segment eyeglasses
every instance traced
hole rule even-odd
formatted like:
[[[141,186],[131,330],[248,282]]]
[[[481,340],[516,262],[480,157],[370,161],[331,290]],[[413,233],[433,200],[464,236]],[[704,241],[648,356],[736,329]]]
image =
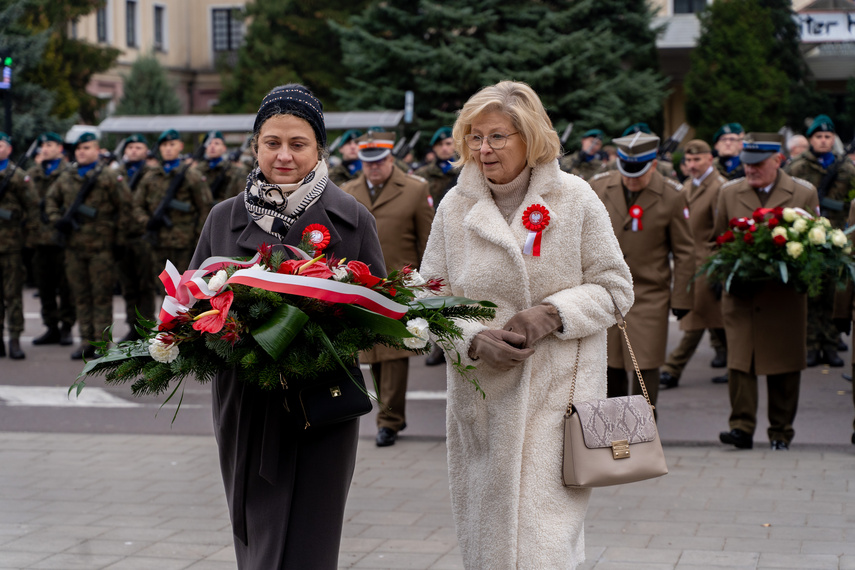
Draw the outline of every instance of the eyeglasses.
[[[509,137],[518,134],[518,132],[514,132],[506,135],[498,133],[494,133],[490,134],[485,137],[478,135],[469,134],[464,136],[464,140],[466,144],[471,150],[476,151],[480,150],[485,139],[489,147],[494,150],[499,150],[505,147]]]

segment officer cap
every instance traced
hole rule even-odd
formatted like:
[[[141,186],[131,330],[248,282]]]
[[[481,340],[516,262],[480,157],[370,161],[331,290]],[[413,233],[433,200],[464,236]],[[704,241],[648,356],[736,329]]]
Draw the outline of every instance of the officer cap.
[[[97,136],[92,132],[84,132],[79,136],[77,140],[74,144],[75,147],[83,143],[97,140]]]
[[[148,142],[144,135],[139,133],[135,133],[127,137],[124,144],[136,143],[140,143],[144,144],[148,147]]]
[[[11,137],[7,134],[4,132],[0,131],[0,142],[5,142],[9,144],[11,144]]]
[[[38,138],[39,145],[46,142],[54,142],[60,144],[64,142],[62,138],[58,133],[54,132],[46,132],[41,134]]]
[[[157,140],[157,144],[159,147],[162,143],[174,140],[179,140],[180,136],[177,130],[173,129],[169,129],[160,134]]]
[[[355,129],[351,129],[344,132],[341,137],[340,146],[346,144],[352,140],[356,140],[363,135],[362,131]]]
[[[635,123],[626,128],[621,136],[625,137],[634,133],[638,133],[639,132],[647,134],[653,134],[647,123],[643,122],[638,122],[640,123]]]
[[[831,118],[823,114],[817,116],[807,130],[807,136],[810,137],[816,132],[835,132],[835,127]]]
[[[744,129],[740,123],[734,123],[729,123],[724,125],[717,130],[713,138],[713,144],[717,143],[719,139],[722,136],[726,134],[740,134],[744,133]]]
[[[605,134],[602,130],[598,129],[590,129],[583,134],[582,138],[586,138],[593,137],[598,139],[602,142],[605,138]]]
[[[364,162],[376,162],[381,160],[390,155],[394,145],[395,137],[395,133],[379,132],[370,131],[357,139],[359,148],[358,153],[359,159]]]
[[[452,128],[445,126],[436,130],[432,137],[430,141],[430,146],[432,147],[436,144],[445,140],[452,137]]]
[[[739,156],[741,162],[747,164],[757,164],[776,154],[781,152],[781,148],[784,141],[783,136],[777,133],[759,133],[747,133],[743,142],[743,149]]]
[[[711,148],[708,143],[699,139],[695,139],[690,141],[685,145],[684,154],[687,155],[695,155],[702,154],[711,153]]]
[[[630,178],[635,178],[644,175],[653,163],[653,160],[657,158],[660,140],[657,136],[640,132],[612,140],[617,149],[617,167],[621,174]]]

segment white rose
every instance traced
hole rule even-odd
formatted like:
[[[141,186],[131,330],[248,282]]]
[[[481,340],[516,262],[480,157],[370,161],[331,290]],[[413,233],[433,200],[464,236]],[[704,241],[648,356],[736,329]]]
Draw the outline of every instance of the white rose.
[[[807,222],[805,219],[800,217],[793,222],[792,228],[796,233],[800,233],[804,232],[807,228]]]
[[[787,230],[786,228],[781,226],[776,226],[772,231],[772,237],[777,237],[775,236],[781,235],[785,237],[787,237]]]
[[[788,254],[793,258],[797,258],[803,253],[804,249],[803,245],[799,242],[791,241],[786,244],[786,249]]]
[[[823,245],[826,241],[826,232],[824,227],[818,225],[811,228],[808,234],[808,238],[810,242],[815,245]]]
[[[783,219],[787,222],[793,222],[796,218],[797,214],[793,208],[784,208],[782,213]]]
[[[847,246],[843,248],[843,253],[847,255],[851,254],[852,252],[852,247],[848,245]]]
[[[825,217],[821,217],[820,216],[819,221],[823,226],[830,229],[832,226],[830,220]]]
[[[832,230],[830,238],[831,241],[834,246],[842,248],[848,244],[848,238],[842,230],[836,229]]]
[[[348,269],[344,266],[339,265],[332,270],[334,274],[334,280],[341,281],[345,279],[348,275]]]
[[[224,270],[219,270],[209,281],[208,286],[212,291],[219,292],[224,286],[227,279],[227,272]]]
[[[162,363],[170,363],[178,357],[180,351],[177,345],[173,343],[167,344],[162,341],[162,335],[157,335],[156,337],[150,340],[149,352],[153,359]]]
[[[407,321],[407,331],[414,335],[414,337],[403,338],[403,341],[406,347],[413,349],[420,349],[425,347],[429,338],[429,324],[424,318],[418,318]]]
[[[421,276],[417,270],[411,270],[413,271],[404,277],[403,284],[407,287],[417,287],[426,284],[426,280]]]

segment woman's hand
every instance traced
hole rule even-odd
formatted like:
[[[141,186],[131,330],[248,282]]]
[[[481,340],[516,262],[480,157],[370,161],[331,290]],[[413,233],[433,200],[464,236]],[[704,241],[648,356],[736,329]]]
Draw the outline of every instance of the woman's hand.
[[[508,321],[503,330],[517,333],[525,337],[523,347],[530,348],[534,343],[563,326],[559,313],[554,305],[546,303],[518,312]]]
[[[500,370],[509,370],[517,366],[534,353],[534,349],[521,347],[525,341],[525,336],[509,331],[492,329],[483,331],[474,337],[471,343],[469,351],[469,357],[474,360],[481,360],[486,364]]]

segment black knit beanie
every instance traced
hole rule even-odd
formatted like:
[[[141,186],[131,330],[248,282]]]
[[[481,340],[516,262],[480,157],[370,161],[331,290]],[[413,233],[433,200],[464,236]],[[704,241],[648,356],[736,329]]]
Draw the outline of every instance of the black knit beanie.
[[[322,104],[305,86],[298,84],[287,84],[273,89],[264,97],[256,116],[253,133],[257,135],[264,122],[272,116],[280,114],[292,114],[306,120],[311,126],[319,143],[325,148],[327,140]]]

